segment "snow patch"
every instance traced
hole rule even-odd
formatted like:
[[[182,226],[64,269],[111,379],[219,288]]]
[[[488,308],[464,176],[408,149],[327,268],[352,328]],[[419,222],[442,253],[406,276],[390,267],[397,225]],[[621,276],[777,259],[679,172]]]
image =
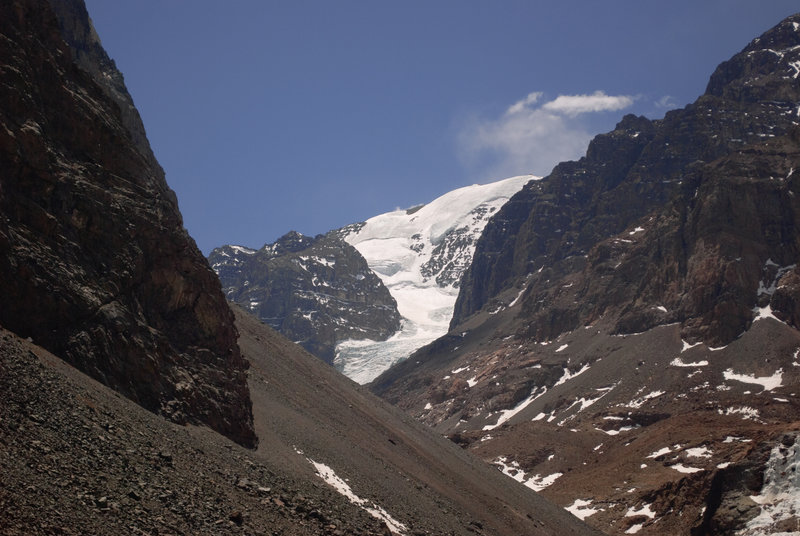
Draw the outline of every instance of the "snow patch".
[[[696,362],[687,363],[683,362],[680,358],[675,358],[671,363],[670,361],[670,366],[681,367],[702,367],[710,365],[707,360],[703,360]]]
[[[499,457],[493,463],[498,466],[503,474],[538,492],[553,484],[564,473],[555,473],[545,476],[541,476],[538,474],[528,478],[525,472],[521,470],[518,462],[512,460],[509,464],[507,457]]]
[[[685,466],[681,463],[673,465],[669,467],[681,473],[690,474],[704,471],[700,468],[698,468]]]
[[[602,510],[601,508],[591,508],[590,506],[593,500],[576,499],[575,502],[570,505],[565,507],[565,509],[577,517],[582,520]]]
[[[782,369],[780,369],[771,376],[759,377],[743,374],[737,374],[733,372],[733,369],[728,369],[722,373],[726,381],[727,380],[734,380],[744,383],[760,385],[764,391],[770,391],[779,387],[782,385]]]
[[[349,485],[336,474],[331,467],[307,458],[310,463],[314,466],[318,476],[338,492],[346,497],[354,504],[360,507],[374,517],[385,522],[391,531],[402,535],[406,533],[407,527],[395,519],[384,509],[375,503],[359,497],[353,492]]]
[[[538,492],[553,484],[560,476],[563,476],[563,473],[557,472],[546,476],[540,477],[540,475],[535,475],[530,479],[524,483],[526,486]]]
[[[618,435],[622,432],[633,430],[639,428],[639,426],[624,426],[617,430],[605,430],[597,428],[595,429],[613,437],[614,436]]]
[[[256,250],[251,249],[243,246],[236,245],[233,245],[229,246],[234,252],[248,255],[252,255],[256,253]]]
[[[554,384],[554,387],[561,385],[574,378],[580,375],[589,370],[590,366],[589,364],[585,364],[580,370],[574,373],[574,374],[570,372],[568,368],[564,367],[563,374],[559,380]]]
[[[732,436],[726,436],[725,440],[723,440],[723,443],[733,443],[734,441],[743,442],[750,442],[753,440]]]
[[[663,455],[668,454],[672,452],[672,449],[669,447],[664,447],[645,457],[653,459]]]
[[[524,293],[526,289],[527,288],[523,288],[518,294],[513,301],[509,303],[508,306],[509,308],[514,306],[520,300]]]
[[[760,414],[757,409],[747,406],[735,408],[727,408],[724,413],[726,415],[742,415],[743,419],[748,419],[757,420]],[[721,409],[717,411],[721,414],[723,413]]]
[[[644,405],[647,401],[661,396],[666,393],[663,391],[654,391],[644,396],[635,400],[630,401],[626,406],[632,408],[637,409]]]
[[[646,516],[650,519],[654,519],[656,515],[651,509],[652,504],[644,503],[641,508],[637,510],[632,507],[629,508],[624,517]]]
[[[704,446],[700,447],[696,447],[687,449],[684,451],[689,457],[704,458],[708,458],[712,457],[713,453],[711,450]]]
[[[564,412],[569,412],[574,407],[579,405],[580,406],[575,413],[569,416],[557,424],[561,426],[569,420],[575,417],[576,415],[592,405],[607,395],[617,384],[610,387],[598,388],[594,389],[602,394],[594,398],[581,398],[572,403]]]
[[[690,344],[682,339],[683,348],[682,346],[681,354],[682,353],[688,350],[701,344],[703,344],[701,342],[693,343],[695,344]]]
[[[538,398],[546,393],[548,388],[542,387],[540,393],[538,388],[534,388],[529,397],[511,409],[499,411],[500,416],[496,423],[492,425],[487,425],[483,427],[483,431],[489,431],[494,429],[505,423],[514,416],[523,410]]]
[[[754,322],[770,318],[779,322],[783,322],[776,317],[773,313],[770,305],[769,304],[764,307],[755,307],[753,310],[754,315],[753,322]]]

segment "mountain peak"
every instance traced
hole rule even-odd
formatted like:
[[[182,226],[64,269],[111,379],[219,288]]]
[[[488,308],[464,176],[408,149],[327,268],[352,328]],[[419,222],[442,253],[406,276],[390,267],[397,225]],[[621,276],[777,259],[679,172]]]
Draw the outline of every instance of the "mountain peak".
[[[289,252],[295,252],[303,250],[313,243],[314,239],[306,236],[296,231],[292,230],[282,236],[274,243],[269,245],[265,245],[263,249],[268,250],[277,255]]]
[[[739,53],[719,66],[712,75],[706,90],[706,94],[729,99],[747,102],[755,102],[761,100],[788,101],[796,103],[800,94],[798,83],[800,75],[800,13],[786,19],[754,40]]]

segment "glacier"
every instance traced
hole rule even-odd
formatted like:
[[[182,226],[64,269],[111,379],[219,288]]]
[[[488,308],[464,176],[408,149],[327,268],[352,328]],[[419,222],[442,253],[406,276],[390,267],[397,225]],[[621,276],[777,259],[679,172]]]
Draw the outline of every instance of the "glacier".
[[[488,221],[506,201],[530,181],[540,179],[532,175],[522,175],[483,185],[472,185],[448,192],[428,204],[405,210],[397,210],[376,216],[363,223],[350,226],[342,230],[342,237],[359,251],[396,300],[399,312],[403,318],[401,330],[386,341],[345,340],[337,344],[334,366],[353,380],[362,384],[370,382],[393,364],[406,358],[417,349],[447,333],[453,312],[461,277],[471,262],[476,243]]]

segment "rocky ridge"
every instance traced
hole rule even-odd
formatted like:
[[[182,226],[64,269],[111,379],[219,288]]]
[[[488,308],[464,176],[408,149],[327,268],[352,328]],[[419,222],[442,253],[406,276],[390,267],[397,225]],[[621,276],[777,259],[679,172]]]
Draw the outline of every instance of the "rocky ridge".
[[[24,337],[28,337],[148,409],[180,423],[204,423],[247,446],[256,444],[245,374],[246,364],[239,351],[233,319],[215,275],[183,227],[176,200],[143,137],[143,129],[119,74],[101,50],[82,1],[55,2],[16,0],[4,3],[0,20],[0,103],[0,262],[1,324]]]
[[[292,232],[258,250],[235,246],[225,246],[212,250],[209,261],[220,277],[224,292],[229,300],[246,308],[266,323],[326,362],[333,363],[337,343],[343,340],[384,339],[399,330],[400,318],[394,299],[357,250],[331,233],[313,238]]]
[[[754,41],[732,59],[720,65],[710,79],[706,93],[684,109],[668,112],[663,120],[652,121],[627,115],[611,133],[595,137],[581,161],[558,164],[547,180],[531,183],[513,198],[487,226],[476,248],[475,261],[467,272],[451,324],[453,329],[483,308],[504,306],[502,299],[490,305],[491,299],[514,288],[540,288],[548,280],[584,270],[593,249],[601,243],[640,227],[644,229],[655,211],[675,202],[674,210],[691,210],[696,198],[701,203],[716,198],[696,189],[712,187],[708,174],[724,175],[729,170],[712,171],[711,164],[721,158],[740,156],[752,166],[759,155],[742,155],[742,151],[773,151],[773,159],[780,159],[786,149],[777,145],[789,143],[797,128],[797,104],[800,93],[796,80],[797,33],[793,21],[788,19]],[[537,323],[544,332],[537,337],[546,339],[603,315],[608,305],[584,300],[578,309],[565,311],[549,323]],[[706,313],[709,303],[682,304],[681,317],[687,336],[722,345],[743,331],[744,323],[738,322],[739,331],[694,333],[692,321]],[[755,169],[760,180],[791,178],[792,156],[788,153],[782,163],[775,160],[768,172]],[[757,210],[767,214],[767,207],[739,207],[730,198],[728,206],[717,206],[713,217],[723,210],[736,215],[739,208],[749,210],[738,223]],[[768,258],[761,254],[749,271],[757,273],[755,283],[750,289],[752,310],[761,267]],[[770,209],[786,218],[792,218],[784,199]],[[676,260],[675,280],[686,275],[680,260]],[[532,304],[535,300],[527,290],[521,302]],[[735,171],[746,177],[747,168]],[[791,244],[789,235],[779,239]],[[783,138],[768,146],[772,138]],[[773,238],[769,249],[777,247]],[[680,252],[685,259],[691,252]]]
[[[770,463],[790,467],[797,429],[799,325],[797,320],[800,207],[797,203],[800,150],[798,66],[800,62],[800,15],[778,24],[714,71],[705,94],[694,103],[657,121],[627,115],[611,133],[595,137],[582,160],[559,164],[546,179],[528,184],[487,224],[461,288],[450,332],[376,380],[371,388],[507,473],[595,525],[613,534],[769,534],[800,529],[786,501],[798,492],[795,486],[773,505],[768,497]],[[786,482],[787,468],[777,482]]]

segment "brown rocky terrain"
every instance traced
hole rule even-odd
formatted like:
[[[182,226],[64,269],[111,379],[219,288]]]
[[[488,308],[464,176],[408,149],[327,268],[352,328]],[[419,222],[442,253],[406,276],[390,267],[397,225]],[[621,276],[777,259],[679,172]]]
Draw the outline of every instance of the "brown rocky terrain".
[[[96,41],[83,3],[75,1],[56,2],[55,12],[46,1],[21,0],[3,3],[0,18],[0,187],[0,323],[23,337],[28,337],[148,409],[178,422],[204,423],[248,446],[256,444],[245,374],[246,364],[239,352],[233,320],[216,277],[183,227],[177,202],[143,137],[143,130],[119,74]],[[66,42],[83,43],[79,50]]]
[[[800,95],[795,66],[800,59],[800,15],[780,23],[715,70],[704,95],[686,108],[668,113],[662,121],[626,116],[612,132],[594,138],[582,160],[559,164],[546,179],[528,184],[487,226],[462,285],[450,333],[375,380],[373,390],[523,482],[610,534],[770,534],[800,530],[791,497],[800,496],[794,473],[800,338],[797,320],[800,207],[797,203],[800,136],[797,112]],[[790,486],[782,506],[763,499],[778,483]],[[767,476],[777,463],[786,464],[776,478]]]

